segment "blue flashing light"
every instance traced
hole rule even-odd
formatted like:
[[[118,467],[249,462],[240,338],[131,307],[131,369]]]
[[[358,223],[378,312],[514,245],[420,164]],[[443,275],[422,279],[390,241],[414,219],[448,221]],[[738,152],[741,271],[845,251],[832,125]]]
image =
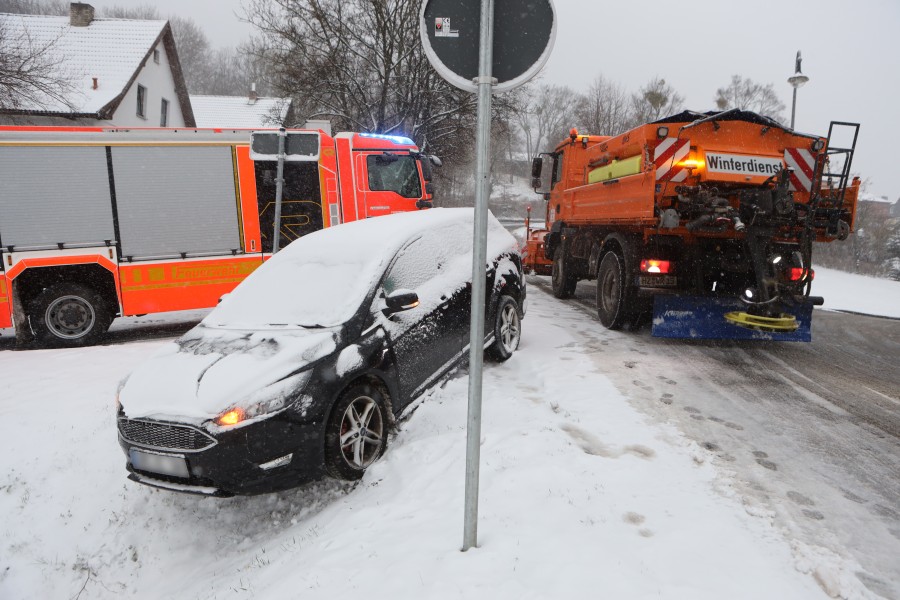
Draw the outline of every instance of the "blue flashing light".
[[[402,136],[395,136],[382,134],[368,133],[360,133],[360,137],[379,139],[388,140],[393,142],[397,144],[406,145],[415,145],[413,141],[410,138]]]

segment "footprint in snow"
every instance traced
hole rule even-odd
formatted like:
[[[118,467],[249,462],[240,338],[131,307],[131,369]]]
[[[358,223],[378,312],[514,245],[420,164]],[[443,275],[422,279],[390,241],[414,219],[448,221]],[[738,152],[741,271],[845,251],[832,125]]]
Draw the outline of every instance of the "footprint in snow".
[[[645,516],[635,512],[628,512],[623,515],[623,521],[632,525],[638,526],[644,523],[646,519]],[[651,529],[642,528],[637,531],[643,537],[651,537],[654,535]]]
[[[639,380],[633,380],[632,384],[646,391],[652,391],[652,387],[649,385]]]
[[[634,525],[639,525],[643,524],[646,519],[644,515],[634,512],[627,512],[622,516],[624,522]]]
[[[806,506],[816,506],[813,500],[795,491],[787,491],[787,497],[794,502],[799,505]]]
[[[615,449],[611,448],[594,435],[572,424],[566,423],[561,426],[561,429],[567,433],[585,453],[594,456],[600,456],[606,458],[618,458],[625,454],[631,454],[640,458],[649,460],[655,457],[655,450],[642,445],[628,445],[621,449]]]

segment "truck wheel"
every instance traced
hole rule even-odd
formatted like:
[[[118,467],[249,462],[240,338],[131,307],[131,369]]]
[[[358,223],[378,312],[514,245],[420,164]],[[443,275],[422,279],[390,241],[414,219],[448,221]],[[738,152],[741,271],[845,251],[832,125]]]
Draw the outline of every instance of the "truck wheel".
[[[30,302],[28,312],[36,343],[43,347],[78,347],[93,344],[105,333],[112,321],[112,314],[103,298],[91,288],[77,284],[67,283],[59,283],[46,288]]]
[[[610,251],[605,254],[600,264],[597,277],[596,302],[599,320],[606,327],[613,330],[621,328],[625,322],[630,319],[633,306],[633,289],[628,283],[624,260],[620,255]]]
[[[518,304],[514,298],[505,294],[500,296],[497,306],[493,329],[494,341],[486,350],[487,355],[494,360],[502,362],[510,358],[519,345],[521,334],[521,324],[518,311]]]
[[[570,273],[570,268],[566,263],[564,249],[561,245],[555,249],[553,260],[551,274],[551,284],[554,297],[561,299],[569,298],[574,292],[576,287],[577,281]]]
[[[388,433],[388,418],[385,400],[381,392],[370,384],[359,384],[349,388],[343,393],[334,406],[325,431],[325,466],[328,473],[334,477],[343,480],[356,480],[361,478],[366,469],[379,458],[386,448]]]

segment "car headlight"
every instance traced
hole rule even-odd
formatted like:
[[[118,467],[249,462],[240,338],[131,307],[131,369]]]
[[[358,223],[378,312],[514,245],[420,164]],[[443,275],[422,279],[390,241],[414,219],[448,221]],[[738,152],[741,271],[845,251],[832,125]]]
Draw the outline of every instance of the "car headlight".
[[[306,383],[310,376],[310,371],[304,371],[268,386],[256,392],[239,405],[233,405],[213,419],[214,423],[221,427],[232,427],[256,418],[273,415],[285,409],[291,399],[298,397],[298,392]]]
[[[220,415],[215,421],[219,426],[232,426],[244,421],[247,417],[246,411],[239,407],[235,407]]]

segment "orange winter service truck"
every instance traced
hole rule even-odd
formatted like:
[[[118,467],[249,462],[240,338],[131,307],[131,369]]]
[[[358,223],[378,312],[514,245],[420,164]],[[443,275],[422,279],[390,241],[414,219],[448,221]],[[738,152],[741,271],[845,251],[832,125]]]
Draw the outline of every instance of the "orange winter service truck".
[[[279,147],[277,130],[64,128],[54,127],[0,127],[0,328],[14,327],[18,345],[74,347],[97,342],[115,317],[211,307],[273,253]],[[429,159],[408,138],[343,132],[332,137],[320,130],[285,130],[279,248],[307,233],[343,222],[431,207],[432,186]]]
[[[809,341],[812,307],[824,301],[813,295],[812,243],[846,239],[853,227],[860,180],[849,181],[859,124],[833,121],[827,137],[800,133],[756,113],[736,109],[702,114],[688,111],[612,136],[583,135],[575,131],[552,152],[536,159],[531,170],[536,190],[546,198],[546,229],[528,232],[527,265],[537,272],[550,272],[553,292],[560,299],[572,294],[579,279],[596,280],[597,318],[609,329],[632,326],[652,317],[652,335],[664,337]]]

